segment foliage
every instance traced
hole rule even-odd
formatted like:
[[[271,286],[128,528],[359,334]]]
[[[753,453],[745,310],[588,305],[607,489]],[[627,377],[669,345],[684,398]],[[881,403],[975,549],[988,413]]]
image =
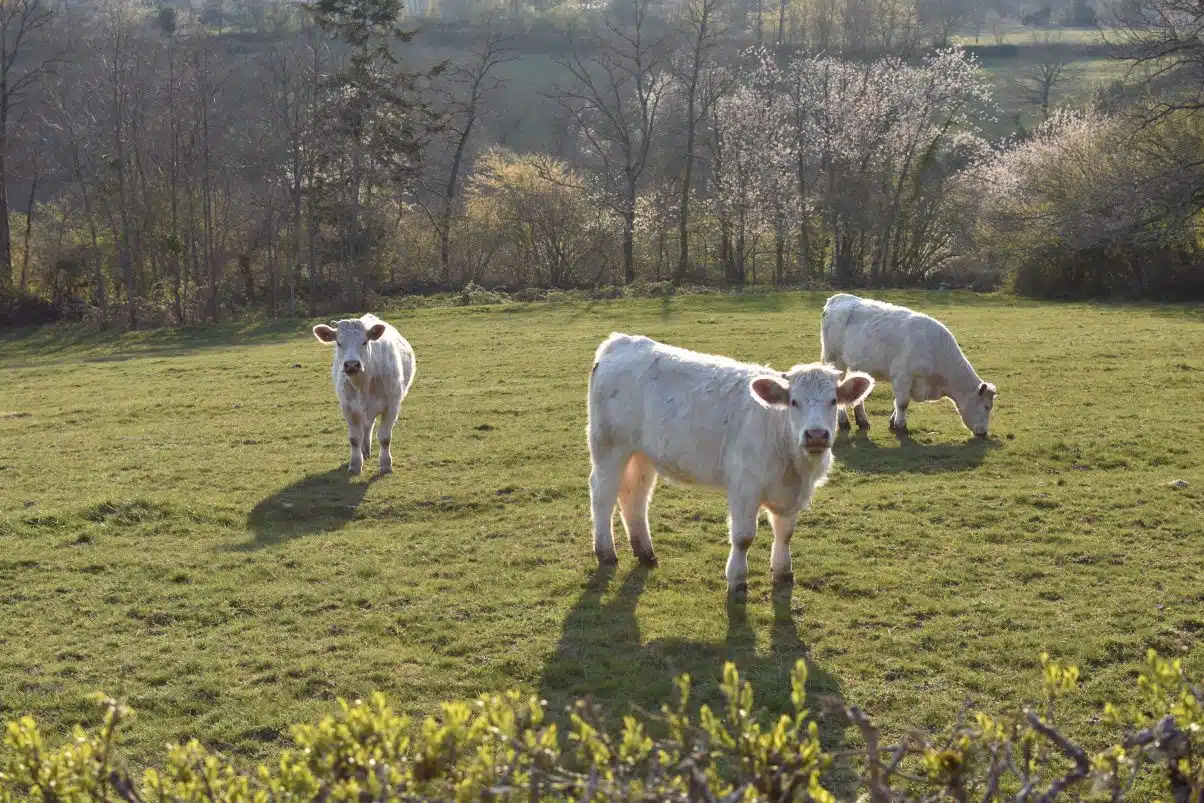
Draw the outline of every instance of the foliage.
[[[493,149],[482,154],[465,189],[465,226],[479,238],[497,243],[488,269],[479,273],[501,277],[501,282],[563,288],[602,280],[611,266],[615,218],[593,202],[579,175],[563,162],[535,155],[517,155]]]
[[[834,802],[832,766],[847,761],[860,778],[854,787],[880,803],[914,800],[1050,801],[1104,792],[1121,801],[1149,766],[1160,768],[1162,792],[1181,802],[1204,798],[1204,763],[1200,734],[1204,727],[1204,692],[1188,680],[1179,661],[1167,661],[1151,650],[1138,681],[1138,699],[1124,710],[1108,705],[1107,720],[1127,731],[1122,741],[1092,757],[1053,724],[1057,701],[1078,689],[1079,671],[1041,656],[1046,710],[998,718],[982,713],[954,726],[945,740],[914,736],[895,746],[880,745],[877,730],[858,708],[844,711],[866,739],[862,750],[825,751],[807,707],[807,664],[798,659],[791,674],[792,712],[769,721],[755,708],[753,688],[730,661],[724,666],[721,690],[727,704],[717,712],[704,703],[693,715],[690,676],[676,678],[676,701],[662,706],[660,716],[625,716],[621,728],[610,729],[596,708],[582,701],[572,706],[564,730],[548,719],[545,702],[515,691],[481,695],[472,703],[447,703],[415,727],[377,692],[366,701],[339,701],[339,711],[312,726],[293,726],[291,747],[253,773],[244,773],[194,740],[170,747],[164,767],[146,770],[140,790],[116,761],[118,728],[133,713],[116,700],[101,697],[102,725],[92,734],[77,726],[69,744],[51,749],[32,717],[8,723],[0,791],[2,799],[166,801],[367,800],[515,800],[526,799]],[[911,774],[910,761],[923,775]]]
[[[1015,272],[1016,288],[1029,293],[1051,295],[1122,293],[1165,296],[1204,291],[1204,275],[1199,250],[1196,194],[1200,179],[1198,164],[1204,141],[1195,122],[1173,119],[1133,132],[1122,119],[1090,109],[1058,112],[1029,139],[989,156],[960,178],[962,204],[978,207],[978,249]]]

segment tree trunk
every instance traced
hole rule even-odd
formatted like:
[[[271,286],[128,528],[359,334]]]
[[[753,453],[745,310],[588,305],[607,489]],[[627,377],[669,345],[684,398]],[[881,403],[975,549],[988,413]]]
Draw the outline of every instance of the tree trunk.
[[[20,285],[20,289],[23,294],[27,290],[29,260],[30,256],[30,244],[32,224],[39,175],[35,165],[30,189],[26,214],[25,228],[23,242],[23,250]]]
[[[11,285],[12,275],[11,233],[9,219],[9,205],[7,191],[8,178],[7,171],[7,109],[0,103],[0,293],[6,291]]]
[[[678,221],[679,247],[678,263],[673,276],[674,284],[684,281],[689,265],[689,208],[692,184],[697,125],[696,108],[698,81],[701,69],[702,51],[707,35],[709,4],[704,0],[694,52],[694,57],[687,92],[687,121],[685,161]]]
[[[463,157],[475,120],[475,100],[469,105],[469,113],[455,150],[444,195],[440,226],[440,265],[444,283],[450,285],[450,227],[460,169]]]
[[[631,284],[635,279],[634,256],[634,230],[636,211],[636,188],[634,179],[629,178],[624,210],[623,245],[625,284]]]
[[[307,227],[309,272],[308,313],[311,318],[316,316],[318,269],[316,254],[316,213],[314,207],[314,201],[311,196],[308,202],[308,223]]]

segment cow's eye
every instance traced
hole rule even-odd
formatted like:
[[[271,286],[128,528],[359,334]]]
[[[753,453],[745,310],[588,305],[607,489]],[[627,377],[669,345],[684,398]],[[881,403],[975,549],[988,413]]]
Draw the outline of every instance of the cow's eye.
[[[830,402],[830,406],[836,406],[838,402],[836,398],[832,398]]]
[[[797,400],[791,400],[790,404],[791,404],[792,407],[798,408],[799,404]]]

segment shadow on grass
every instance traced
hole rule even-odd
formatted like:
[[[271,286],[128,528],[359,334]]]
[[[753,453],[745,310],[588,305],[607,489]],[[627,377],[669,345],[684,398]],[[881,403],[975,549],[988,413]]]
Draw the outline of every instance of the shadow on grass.
[[[272,546],[304,535],[341,528],[351,520],[370,487],[381,475],[373,474],[365,481],[352,478],[344,466],[319,474],[310,475],[275,492],[258,503],[247,516],[247,526],[254,539],[231,547],[234,551],[248,551]]]
[[[0,345],[0,361],[21,364],[23,355],[37,355],[37,365],[45,364],[45,360],[66,357],[92,362],[120,361],[138,356],[169,357],[188,355],[206,349],[260,344],[272,341],[282,341],[308,334],[309,318],[292,318],[251,320],[245,322],[143,330],[124,333],[106,331],[98,332],[83,325],[63,324],[5,330]]]
[[[849,435],[842,433],[838,438],[835,448],[835,456],[843,464],[859,472],[876,474],[905,473],[930,474],[971,470],[980,465],[991,450],[998,448],[1000,444],[992,438],[971,438],[959,443],[927,444],[916,442],[906,435],[897,435],[899,446],[881,446],[860,434]]]
[[[790,673],[797,659],[808,657],[808,649],[798,634],[790,589],[775,589],[773,596],[773,620],[768,653],[757,655],[756,634],[748,619],[748,609],[759,602],[727,604],[728,630],[723,642],[708,642],[671,638],[643,643],[635,610],[649,571],[636,566],[608,596],[614,571],[597,572],[588,582],[566,618],[555,654],[546,662],[539,689],[553,716],[562,717],[566,705],[585,697],[601,705],[607,715],[616,719],[637,709],[658,714],[661,704],[674,702],[673,679],[684,672],[692,677],[692,711],[704,702],[716,711],[726,706],[720,687],[724,663],[730,659],[754,686],[756,706],[772,717],[792,711]],[[830,749],[844,745],[844,728],[823,714],[822,698],[842,698],[838,679],[809,660],[808,707],[819,722],[822,742]]]

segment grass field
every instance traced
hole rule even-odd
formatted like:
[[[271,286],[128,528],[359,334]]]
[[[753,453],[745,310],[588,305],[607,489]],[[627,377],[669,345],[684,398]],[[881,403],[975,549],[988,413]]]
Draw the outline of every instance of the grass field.
[[[972,441],[947,404],[912,407],[913,440],[901,444],[885,427],[891,397],[885,385],[870,398],[872,432],[838,442],[836,468],[795,535],[793,597],[771,594],[767,525],[753,548],[748,603],[726,604],[724,498],[662,485],[652,505],[652,526],[661,568],[646,573],[625,553],[613,579],[595,575],[589,528],[584,398],[593,349],[612,329],[784,367],[818,356],[819,293],[406,311],[390,316],[417,349],[418,375],[394,437],[395,475],[347,479],[345,432],[327,377],[329,353],[300,321],[100,337],[57,328],[3,337],[0,347],[0,716],[30,713],[57,731],[94,719],[90,691],[121,692],[137,711],[123,750],[136,766],[158,754],[164,742],[193,737],[242,759],[269,756],[287,742],[287,725],[332,710],[333,700],[383,689],[406,711],[433,712],[441,700],[514,685],[540,693],[555,705],[588,693],[617,713],[659,703],[675,673],[694,673],[703,699],[713,699],[723,660],[733,658],[753,677],[769,709],[788,708],[788,668],[799,655],[810,659],[815,690],[861,705],[891,731],[948,724],[966,697],[995,711],[1029,699],[1038,688],[1038,651],[1083,665],[1085,688],[1064,713],[1077,732],[1105,736],[1093,719],[1102,703],[1125,693],[1148,647],[1184,658],[1190,670],[1204,672],[1204,310],[1189,307],[1058,305],[935,292],[891,296],[933,312],[950,324],[981,374],[1001,388],[991,439]]]

